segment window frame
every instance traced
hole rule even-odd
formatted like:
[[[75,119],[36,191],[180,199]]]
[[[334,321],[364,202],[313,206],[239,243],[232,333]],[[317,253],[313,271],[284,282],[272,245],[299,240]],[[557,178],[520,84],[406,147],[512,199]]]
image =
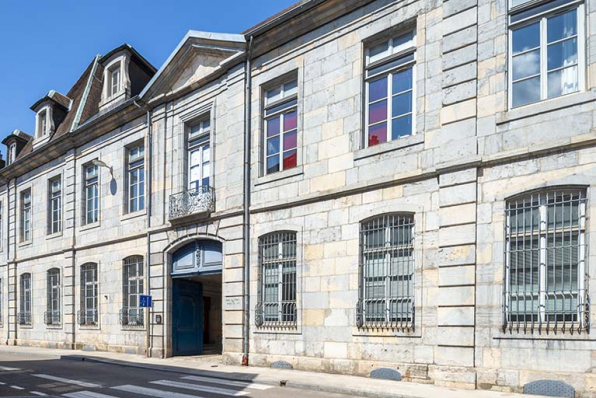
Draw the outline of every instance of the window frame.
[[[122,326],[129,327],[143,327],[144,323],[144,309],[140,305],[140,296],[144,294],[145,285],[144,268],[144,256],[136,255],[127,257],[122,261],[122,292],[123,296],[122,307],[120,314],[120,321]],[[131,302],[136,302],[136,305],[131,305]]]
[[[121,90],[121,82],[122,78],[121,65],[120,61],[114,65],[109,68],[108,73],[109,78],[108,87],[108,94],[109,92],[108,98],[111,98],[117,95]],[[116,83],[114,83],[114,77],[118,77]]]
[[[510,8],[508,18],[508,49],[507,53],[508,67],[507,79],[508,87],[508,110],[517,109],[561,98],[570,95],[586,91],[586,39],[587,34],[585,20],[586,16],[584,0],[570,0],[565,3],[546,10],[540,10],[541,6],[549,3],[548,1],[538,3],[528,2]],[[570,40],[572,36],[549,43],[547,36],[547,22],[548,18],[557,16],[573,10],[576,12],[577,31],[575,36],[577,40],[577,90],[569,93],[550,98],[548,96],[548,74],[554,71],[563,70],[574,66],[570,65],[548,70],[548,46],[560,42]],[[528,76],[513,81],[513,31],[539,22],[539,47],[529,50],[525,50],[515,55],[519,55],[539,49],[540,57],[539,74]],[[529,80],[536,77],[540,77],[540,96],[539,100],[515,106],[513,104],[513,83]],[[534,14],[516,21],[512,21],[513,17],[522,13],[531,13],[534,8],[538,9]]]
[[[62,232],[63,227],[62,222],[63,215],[62,214],[63,203],[62,179],[60,175],[48,180],[48,235],[56,234]],[[56,190],[54,184],[58,183],[60,185]]]
[[[8,149],[8,154],[7,158],[8,164],[9,165],[15,162],[16,160],[16,152],[17,146],[16,142],[13,142],[9,144]]]
[[[285,171],[294,169],[300,166],[300,148],[301,138],[300,129],[301,131],[299,108],[300,80],[297,72],[292,73],[274,81],[266,84],[262,87],[262,116],[261,116],[263,136],[262,157],[262,176],[271,175]],[[279,118],[279,133],[273,137],[279,137],[279,152],[277,153],[279,169],[276,171],[269,172],[267,165],[268,159],[276,155],[269,156],[267,152],[268,142],[268,121]],[[284,153],[293,151],[296,150],[296,165],[286,168],[284,166]],[[296,125],[294,129],[285,130],[284,126],[285,122],[285,116],[294,112],[296,113]],[[296,148],[285,149],[284,138],[295,131],[296,135]],[[274,91],[280,89],[279,98],[269,102],[267,94]],[[286,90],[286,86],[291,85],[295,82],[295,87]]]
[[[38,129],[37,138],[41,138],[47,135],[47,118],[49,113],[48,109],[44,108],[38,114]]]
[[[126,183],[127,187],[126,194],[126,213],[132,213],[143,211],[145,208],[146,185],[145,176],[145,146],[143,142],[139,142],[126,148],[126,164],[127,174]],[[137,191],[136,197],[132,194],[133,187],[136,187]],[[136,172],[136,184],[133,184],[133,177]],[[132,155],[134,150],[138,150],[138,154],[136,156]],[[132,205],[136,202],[136,207]]]
[[[27,188],[20,192],[20,242],[22,243],[31,242],[33,229],[32,228],[32,193],[31,188]],[[28,195],[28,201],[25,199]]]
[[[415,25],[400,30],[382,34],[382,39],[375,39],[365,44],[363,81],[364,85],[363,140],[362,148],[367,148],[416,135],[417,103],[416,77],[417,55],[417,33]],[[385,98],[387,102],[387,113],[384,121],[387,125],[386,130],[387,140],[370,146],[370,129],[369,120],[370,112],[369,108],[370,104],[370,84],[387,77],[387,94]],[[393,98],[411,91],[412,102],[411,111],[394,117],[392,113],[393,105]],[[411,69],[412,88],[398,93],[393,93],[393,75],[407,70]],[[392,121],[408,115],[411,115],[411,134],[403,135],[393,139],[393,125]],[[387,44],[388,55],[376,60],[370,61],[370,50],[384,43]],[[412,45],[395,45],[395,39],[409,35],[413,36],[407,41]],[[369,74],[370,71],[380,67],[387,66],[394,62],[398,62],[396,66],[389,67],[377,73]],[[373,127],[384,122],[373,123]],[[380,99],[374,102],[379,102],[384,99]],[[408,57],[413,58],[408,61]]]
[[[83,166],[83,207],[82,205],[83,213],[83,225],[91,225],[99,222],[99,218],[100,204],[99,200],[100,178],[99,166],[89,163]],[[92,201],[94,207],[90,212],[89,207],[90,200],[89,195],[89,189],[95,188],[94,190],[95,194]],[[95,169],[95,174],[88,176],[88,170],[93,168]],[[90,222],[89,215],[93,213],[94,217]]]
[[[20,275],[19,288],[19,312],[18,321],[19,325],[24,326],[31,326],[32,324],[32,275],[29,271]]]
[[[79,325],[84,326],[99,326],[99,268],[97,263],[86,263],[80,266],[81,273],[80,280],[80,310],[78,314]],[[86,278],[91,273],[92,278]],[[91,300],[92,306],[88,305]],[[91,291],[91,295],[88,294],[89,290]]]
[[[186,174],[185,189],[191,191],[195,191],[199,193],[212,186],[213,168],[213,152],[211,135],[212,129],[212,122],[209,113],[203,115],[188,126],[187,130],[185,143],[186,165]],[[192,171],[195,167],[199,167],[200,173],[199,180],[192,180]],[[199,151],[200,164],[192,165],[192,154]],[[209,169],[207,173],[204,171],[207,164]],[[205,161],[205,153],[207,154],[209,160]],[[207,179],[208,185],[202,184]],[[197,128],[197,132],[192,131]]]
[[[44,319],[47,326],[56,326],[61,324],[61,307],[62,303],[61,294],[62,290],[61,285],[61,272],[59,268],[52,268],[48,270],[46,275],[47,279],[47,301],[46,305],[47,309]]]

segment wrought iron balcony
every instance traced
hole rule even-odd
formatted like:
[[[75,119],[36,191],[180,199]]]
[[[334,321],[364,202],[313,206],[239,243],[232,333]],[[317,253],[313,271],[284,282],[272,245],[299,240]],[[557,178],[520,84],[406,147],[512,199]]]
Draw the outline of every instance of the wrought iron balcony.
[[[215,210],[215,200],[214,189],[209,186],[201,186],[195,189],[190,189],[170,196],[169,219],[174,220],[194,215],[198,216],[203,215],[207,215]]]
[[[125,307],[120,310],[119,314],[120,324],[127,327],[143,327],[144,323],[144,308],[130,308],[132,307],[127,308]]]
[[[19,325],[30,325],[32,324],[31,317],[31,312],[21,312],[17,313],[17,320]]]
[[[77,320],[80,326],[94,326],[98,324],[98,311],[96,310],[90,309],[88,310],[79,310],[77,313]]]
[[[61,322],[61,315],[60,311],[45,311],[44,314],[44,323],[47,325],[59,325]]]

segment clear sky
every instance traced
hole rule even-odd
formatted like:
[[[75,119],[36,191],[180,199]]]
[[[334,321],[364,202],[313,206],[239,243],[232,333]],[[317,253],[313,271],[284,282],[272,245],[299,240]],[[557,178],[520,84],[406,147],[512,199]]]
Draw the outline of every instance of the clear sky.
[[[17,128],[32,135],[34,127],[34,114],[29,107],[52,89],[65,94],[76,81],[96,54],[103,54],[124,43],[130,44],[158,69],[174,49],[188,30],[198,30],[231,33],[239,33],[287,7],[298,0],[102,0],[98,1],[82,0],[59,0],[45,1],[23,0],[0,0],[0,140]],[[0,149],[5,159],[5,149],[2,145]]]

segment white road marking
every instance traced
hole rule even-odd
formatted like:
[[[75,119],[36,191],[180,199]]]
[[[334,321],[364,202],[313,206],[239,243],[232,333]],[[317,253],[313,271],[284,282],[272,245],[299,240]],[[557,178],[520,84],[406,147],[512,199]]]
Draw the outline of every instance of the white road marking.
[[[9,386],[14,389],[20,390],[24,390],[24,388],[19,386],[13,385]]]
[[[1,366],[0,365],[0,370],[5,371],[18,371],[22,369],[9,367]]]
[[[0,382],[0,385],[6,385],[6,383],[2,382]]]
[[[81,392],[77,392],[65,394],[61,395],[64,397],[71,398],[118,398],[113,396],[89,391],[79,391]]]
[[[47,396],[47,394],[40,392],[34,391],[30,391],[29,393],[34,395],[43,396]]]
[[[91,388],[101,388],[102,386],[98,384],[84,382],[77,380],[68,379],[54,376],[42,374],[32,374],[32,376],[60,382],[77,385],[82,387]]]
[[[231,396],[241,396],[248,395],[248,392],[244,392],[240,391],[207,386],[173,381],[163,380],[149,382],[152,384],[162,385],[165,386],[192,390],[224,395]]]
[[[227,380],[200,376],[186,376],[180,378],[182,379],[201,382],[205,382],[209,383],[226,385],[262,390],[266,390],[274,388],[274,386],[272,386],[261,384],[248,382]]]
[[[131,385],[121,385],[123,386],[112,387],[112,389],[143,395],[160,398],[202,398],[201,396],[184,394],[148,388]]]

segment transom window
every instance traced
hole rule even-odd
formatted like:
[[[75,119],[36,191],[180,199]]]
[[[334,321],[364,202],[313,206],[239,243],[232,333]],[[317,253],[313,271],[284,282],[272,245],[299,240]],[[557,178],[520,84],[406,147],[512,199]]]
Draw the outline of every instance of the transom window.
[[[52,234],[60,232],[62,229],[62,191],[61,180],[59,177],[49,181],[49,202],[48,233]]]
[[[120,314],[121,324],[125,326],[143,326],[143,308],[140,307],[139,299],[143,292],[143,287],[144,283],[143,276],[143,256],[133,256],[126,258],[123,262],[123,307]]]
[[[99,189],[98,170],[98,166],[91,164],[84,167],[84,211],[85,209],[84,220],[84,224],[91,224],[99,221]]]
[[[188,133],[188,173],[188,182],[189,190],[200,191],[206,189],[210,186],[211,163],[210,131],[211,129],[209,117],[191,126]]]
[[[583,90],[585,69],[584,52],[583,5],[576,5],[572,8],[568,7],[561,9],[561,1],[553,1],[542,5],[516,11],[510,15],[510,101],[511,107],[517,107]]]
[[[60,270],[56,268],[48,270],[47,275],[47,310],[44,317],[46,325],[59,325],[61,322],[61,297]]]
[[[31,190],[26,190],[21,193],[21,241],[30,241],[31,239],[32,230],[31,217],[32,213],[31,208],[32,204],[31,199]]]
[[[293,168],[297,166],[297,96],[298,91],[297,86],[297,80],[292,80],[265,92],[264,109],[265,147],[265,173],[269,174]]]
[[[415,109],[414,76],[415,56],[415,33],[413,31],[397,36],[370,47],[366,51],[366,82],[365,141],[367,146],[373,146],[378,144],[414,134]]]
[[[93,326],[98,324],[98,271],[97,264],[92,263],[88,263],[81,266],[80,287],[80,310],[78,313],[78,320],[80,325],[85,326]]]
[[[144,209],[145,193],[145,164],[144,153],[145,155],[144,145],[139,145],[128,149],[128,213],[136,212]]]
[[[585,235],[586,221],[586,198],[584,190],[559,190],[535,193],[507,202],[506,211],[506,226],[504,310],[505,329],[519,331],[562,330],[573,331],[587,328],[589,321],[588,301],[586,283],[587,277],[586,256],[587,244]]]
[[[18,318],[18,323],[21,325],[32,325],[32,318],[31,314],[32,308],[32,298],[31,273],[23,273],[20,278],[20,302]]]
[[[280,232],[267,235],[259,239],[259,296],[256,315],[257,326],[268,325],[295,325],[297,321],[296,290],[296,266],[297,262],[296,245],[296,232]]]
[[[412,214],[392,214],[378,217],[361,223],[360,237],[361,251],[360,267],[361,271],[361,281],[360,298],[357,310],[357,327],[387,327],[401,329],[410,329],[414,327],[414,219]]]

